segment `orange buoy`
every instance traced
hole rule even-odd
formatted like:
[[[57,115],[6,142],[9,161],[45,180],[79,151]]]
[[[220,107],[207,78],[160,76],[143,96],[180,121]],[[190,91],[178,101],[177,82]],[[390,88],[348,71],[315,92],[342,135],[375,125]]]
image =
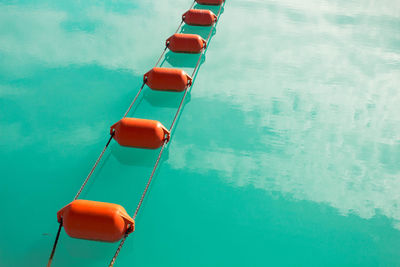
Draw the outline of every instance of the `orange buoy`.
[[[147,85],[154,90],[169,91],[175,91],[179,92],[184,90],[191,85],[192,78],[182,70],[178,69],[168,68],[163,68],[155,67],[144,75],[144,80]]]
[[[217,20],[217,16],[211,11],[209,10],[191,9],[182,15],[182,19],[185,23],[189,25],[206,26],[210,26],[214,24]]]
[[[111,126],[110,133],[115,132],[113,138],[122,146],[153,149],[159,148],[166,140],[168,141],[170,136],[170,132],[159,122],[154,120],[140,119],[136,118],[124,118]]]
[[[170,37],[166,40],[166,44],[171,51],[179,53],[199,53],[204,49],[202,48],[206,48],[207,42],[200,36],[196,34],[186,34],[176,33]]]
[[[225,1],[223,0],[196,0],[197,3],[203,5],[220,5]]]
[[[60,223],[61,219],[66,232],[70,237],[76,238],[108,242],[115,242],[123,238],[125,234],[133,232],[135,227],[135,222],[127,213],[125,209],[121,206],[116,204],[84,200],[75,200],[57,212],[57,218]]]

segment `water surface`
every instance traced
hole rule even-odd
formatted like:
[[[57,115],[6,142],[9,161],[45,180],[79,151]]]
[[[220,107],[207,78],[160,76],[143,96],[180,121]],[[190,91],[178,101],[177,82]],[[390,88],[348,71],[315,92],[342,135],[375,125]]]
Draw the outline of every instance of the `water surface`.
[[[400,266],[400,121],[400,5],[394,1],[334,1],[318,0],[248,1],[228,0],[216,31],[150,190],[136,222],[136,231],[127,239],[116,266],[384,266]],[[0,194],[3,212],[0,222],[0,266],[42,266],[46,264],[57,229],[56,211],[71,201],[108,138],[109,127],[121,117],[141,85],[142,75],[150,69],[163,49],[164,41],[175,31],[181,16],[191,4],[187,1],[113,1],[59,2],[39,0],[35,1],[3,1],[0,5]],[[158,152],[119,147],[114,141],[81,198],[122,204],[132,215]],[[71,239],[63,231],[53,266],[106,266],[118,245]],[[171,123],[181,95],[153,92],[146,88],[131,116],[158,120],[167,126]],[[183,68],[189,72],[197,57],[167,53],[163,65]],[[207,33],[207,29],[185,26],[184,32]]]

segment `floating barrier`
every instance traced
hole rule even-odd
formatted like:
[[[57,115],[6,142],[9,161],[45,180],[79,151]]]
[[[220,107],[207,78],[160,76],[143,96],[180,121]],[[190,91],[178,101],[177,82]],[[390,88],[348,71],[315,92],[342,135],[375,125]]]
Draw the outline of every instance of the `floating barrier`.
[[[139,90],[122,118],[110,128],[110,137],[89,173],[72,201],[57,213],[57,218],[59,226],[47,266],[50,267],[54,256],[62,228],[64,227],[66,232],[70,237],[82,239],[111,242],[121,241],[109,265],[112,267],[128,235],[135,230],[135,219],[146,195],[166,145],[170,140],[171,134],[181,110],[188,92],[192,85],[192,77],[195,77],[217,21],[223,7],[224,0],[195,0],[187,12],[182,16],[182,20],[174,35],[167,39],[165,48],[154,67],[144,75],[143,82]],[[122,146],[152,149],[161,148],[133,216],[131,218],[123,207],[116,204],[78,199],[102,158],[112,139]],[[134,118],[127,117],[146,84],[152,90],[172,91],[179,92],[184,91],[182,98],[169,129],[163,126],[159,121]],[[190,76],[180,69],[165,68],[157,67],[168,48],[173,52],[200,53],[198,61]],[[195,34],[177,34],[183,23],[190,25],[207,26],[212,26],[206,40]],[[202,10],[192,9],[196,2],[205,5],[220,5],[217,16],[209,10]]]
[[[186,24],[196,26],[211,26],[217,21],[217,17],[213,12],[209,10],[191,9],[182,15],[182,19]]]
[[[165,141],[168,141],[170,137],[170,133],[159,121],[143,119],[133,118],[124,118],[111,126],[110,130],[110,134],[113,134],[113,138],[122,146],[153,149],[159,148],[163,145]]]
[[[203,5],[222,5],[224,1],[225,0],[196,0],[197,3]]]
[[[166,45],[171,51],[179,53],[199,53],[204,49],[206,48],[207,44],[205,40],[200,36],[196,34],[184,34],[176,33],[170,37],[166,40]]]
[[[122,239],[125,235],[134,232],[135,221],[130,217],[122,206],[115,204],[94,201],[82,200],[75,200],[63,208],[57,213],[57,218],[59,222],[63,222],[64,229],[69,236],[75,238],[99,241],[108,242],[116,242]]]
[[[192,78],[182,70],[178,69],[168,68],[163,68],[155,67],[144,75],[144,81],[150,88],[154,90],[167,91],[174,91],[179,92],[183,91],[189,87],[192,82]]]

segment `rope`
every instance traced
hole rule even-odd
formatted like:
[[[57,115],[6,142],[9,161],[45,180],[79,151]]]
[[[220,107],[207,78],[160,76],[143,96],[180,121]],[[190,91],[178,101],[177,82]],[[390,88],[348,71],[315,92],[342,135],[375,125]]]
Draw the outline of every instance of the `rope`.
[[[134,214],[132,218],[135,219],[138,213],[149,187],[155,172],[157,168],[163,152],[167,141],[165,140],[161,149],[159,153],[158,157],[154,166],[151,174],[149,178],[146,186],[143,192],[140,200],[138,204]]]
[[[118,255],[119,255],[119,253],[122,247],[125,242],[126,239],[128,235],[126,234],[125,234],[123,239],[121,241],[111,261],[109,265],[109,267],[113,267],[114,264]]]
[[[215,29],[217,24],[219,20],[219,15],[220,17],[221,11],[222,9],[225,4],[225,0],[224,3],[220,5],[220,7],[217,14],[217,20],[211,28],[207,38],[206,40],[207,46],[207,48],[202,50],[201,54],[200,55],[196,65],[192,73],[191,77],[193,78],[195,74],[199,67],[201,60],[202,56],[204,55],[206,51],[209,46],[209,41],[210,41],[213,30]]]
[[[81,186],[79,190],[74,198],[75,201],[79,196],[89,180],[97,166],[104,154],[111,141],[113,137],[115,132],[113,132],[110,137],[97,160],[96,161],[90,172],[85,180]]]
[[[152,180],[156,170],[158,166],[166,145],[167,144],[167,140],[165,140],[160,150],[159,154],[152,171],[145,188],[141,196],[141,197],[134,214],[132,218],[135,220],[136,217],[140,209]],[[124,237],[121,241],[109,265],[109,267],[113,267],[117,257],[119,254],[122,247],[123,246],[128,235],[126,233]],[[174,125],[182,107],[189,88],[187,88],[183,96],[179,106],[169,130],[171,132],[172,129]]]
[[[164,55],[168,47],[169,43],[170,42],[168,42],[159,58],[158,59],[154,67],[158,67],[157,66],[159,63],[161,59]]]
[[[210,31],[208,36],[206,40],[207,41],[207,45],[211,37],[212,29],[213,31],[215,27],[216,28],[217,23],[218,25],[220,15],[221,15],[222,8],[225,6],[225,0],[224,2],[222,5],[221,4],[217,14],[217,20],[214,24],[211,30]]]
[[[63,221],[61,220],[59,224],[59,226],[57,234],[54,242],[52,251],[48,261],[47,267],[50,267],[54,256],[55,252],[58,242],[62,226],[63,226]]]
[[[127,116],[133,106],[141,92],[142,92],[143,89],[145,84],[146,84],[147,79],[145,79],[142,84],[140,88],[140,89],[136,95],[134,99],[131,103],[129,107],[125,113],[123,117],[124,119]]]
[[[116,132],[113,132],[110,137],[102,151],[88,175],[74,198],[75,201],[79,196],[83,190],[93,173],[104,154],[110,143],[115,133]],[[124,119],[130,111],[137,99],[144,87],[146,81],[144,81],[141,86],[140,89],[131,103],[129,107],[125,113],[123,117]]]
[[[180,24],[175,32],[176,34],[178,32],[184,21],[184,18],[182,18],[182,20]],[[189,9],[190,10],[193,8],[196,2],[196,0],[194,0],[192,3],[192,4]]]
[[[115,133],[114,131],[110,136],[110,137],[102,151],[91,170],[81,186],[74,198],[75,201],[80,195],[93,173],[108,147]],[[58,241],[60,233],[62,226],[62,220],[59,226],[59,227],[54,245],[48,262],[47,267],[50,267],[52,262],[53,256],[54,256]],[[145,79],[134,99],[131,103],[128,109],[125,113],[123,117],[124,119],[130,111],[137,99],[144,87],[146,81]]]
[[[178,27],[174,34],[178,33],[178,32],[182,25],[184,21],[183,18],[182,19],[179,25],[178,26]]]
[[[177,119],[184,102],[186,96],[188,92],[189,88],[188,87],[185,91],[180,103],[180,104],[177,111],[175,115],[172,123],[169,129],[170,133],[171,133],[172,130]]]
[[[161,149],[152,171],[141,197],[134,214],[132,218],[135,219],[140,209],[147,192],[160,161],[163,152],[168,141],[164,141]],[[188,92],[192,88],[192,83],[185,91],[173,120],[169,129],[171,133],[183,106],[184,102]],[[119,254],[121,249],[125,242],[128,235],[126,233],[124,237],[121,241],[108,267],[113,267],[117,257]],[[208,44],[207,48],[203,50],[199,57],[199,59],[194,69],[191,77],[195,77],[194,76],[199,67],[200,61],[205,52],[208,47]],[[207,40],[207,44],[211,37],[212,32],[216,26],[216,22],[210,30]],[[217,17],[218,19],[220,15],[222,8],[225,4],[225,1],[224,4],[220,6]],[[161,58],[161,56],[155,65],[157,66]],[[176,32],[177,32],[181,26],[180,24]],[[163,55],[167,47],[166,47],[162,55]],[[193,7],[195,0],[191,7]]]
[[[105,151],[106,153],[107,148],[110,143],[112,138],[113,138],[114,134],[114,132],[113,132],[108,140],[106,145],[104,146],[103,150],[100,155],[97,159],[95,164],[93,166],[85,180],[79,189],[78,194],[77,192],[73,200],[76,200],[82,192],[83,189],[86,185],[93,173],[100,161],[104,154]]]
[[[155,65],[156,68],[159,63],[161,59],[164,55],[168,47],[169,43],[167,43],[165,48],[164,49],[162,53],[158,59]],[[183,19],[182,19],[176,30],[174,34],[176,34],[180,29],[184,21]],[[192,9],[196,1],[194,0],[190,8],[188,9]]]
[[[152,171],[133,216],[133,219],[135,219],[140,209],[148,190],[155,173],[160,162],[161,157],[166,145],[169,140],[165,140],[160,150],[159,154]],[[81,186],[74,199],[75,200],[78,198],[86,185],[104,154],[110,143],[115,133],[113,131],[110,137],[102,151],[88,175]],[[186,97],[188,92],[191,89],[192,85],[191,83],[186,89],[182,98],[179,106],[170,127],[169,131],[171,132],[183,107],[184,101]],[[54,242],[52,251],[48,262],[47,267],[50,267],[55,253],[63,223],[62,219],[61,219],[57,233],[56,238]],[[120,251],[125,242],[129,232],[126,232],[117,249],[109,265],[109,267],[113,266]],[[143,89],[146,82],[146,78],[142,84],[138,92],[125,113],[123,117],[124,119],[128,114],[137,100]],[[207,45],[211,37],[212,32],[216,26],[219,17],[223,6],[225,5],[225,1],[224,4],[220,6],[217,16],[217,21],[210,30],[209,34],[206,41]],[[199,68],[202,56],[204,55],[206,50],[208,46],[201,53],[194,69],[191,77],[193,78]],[[169,44],[167,43],[161,55],[157,61],[155,67],[158,65],[161,59],[164,55],[167,49]],[[184,20],[182,19],[175,33],[177,33],[183,24]],[[192,9],[196,1],[194,0],[190,8],[188,9]]]
[[[140,209],[144,199],[152,180],[159,163],[166,144],[167,142],[167,140],[165,140],[162,147],[160,151],[156,162],[154,166],[151,174],[146,185],[136,209],[134,215],[133,214],[133,219],[135,219]],[[126,233],[120,243],[109,265],[109,267],[112,267],[114,264],[118,255],[119,255],[121,249],[128,235],[127,233]]]

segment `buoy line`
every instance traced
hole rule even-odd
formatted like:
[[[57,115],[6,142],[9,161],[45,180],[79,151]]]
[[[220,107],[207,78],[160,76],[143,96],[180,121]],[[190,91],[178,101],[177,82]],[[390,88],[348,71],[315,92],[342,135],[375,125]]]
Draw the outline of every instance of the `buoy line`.
[[[128,235],[135,230],[135,220],[158,166],[166,145],[170,140],[172,131],[181,112],[187,93],[191,89],[193,80],[199,68],[201,60],[206,51],[207,47],[222,11],[225,0],[195,0],[187,12],[182,15],[182,20],[174,34],[166,40],[166,45],[161,55],[152,69],[144,75],[142,85],[122,118],[110,128],[110,136],[107,142],[88,175],[79,189],[72,202],[67,205],[57,212],[57,218],[59,225],[51,254],[46,267],[50,267],[57,247],[61,231],[63,227],[69,236],[75,238],[107,242],[114,242],[121,241],[109,265],[113,266],[118,255]],[[161,147],[158,156],[133,216],[131,218],[124,208],[117,204],[108,203],[78,199],[80,195],[102,158],[112,139],[122,146],[151,149],[156,149]],[[159,91],[184,92],[178,108],[169,129],[163,126],[159,121],[127,117],[146,84],[150,89]],[[179,69],[157,67],[165,53],[167,49],[176,53],[197,53],[199,57],[191,76]],[[212,26],[206,40],[196,34],[177,33],[183,24],[198,26]],[[218,5],[219,9],[216,15],[211,10],[197,9],[192,9],[196,2],[201,5]]]

